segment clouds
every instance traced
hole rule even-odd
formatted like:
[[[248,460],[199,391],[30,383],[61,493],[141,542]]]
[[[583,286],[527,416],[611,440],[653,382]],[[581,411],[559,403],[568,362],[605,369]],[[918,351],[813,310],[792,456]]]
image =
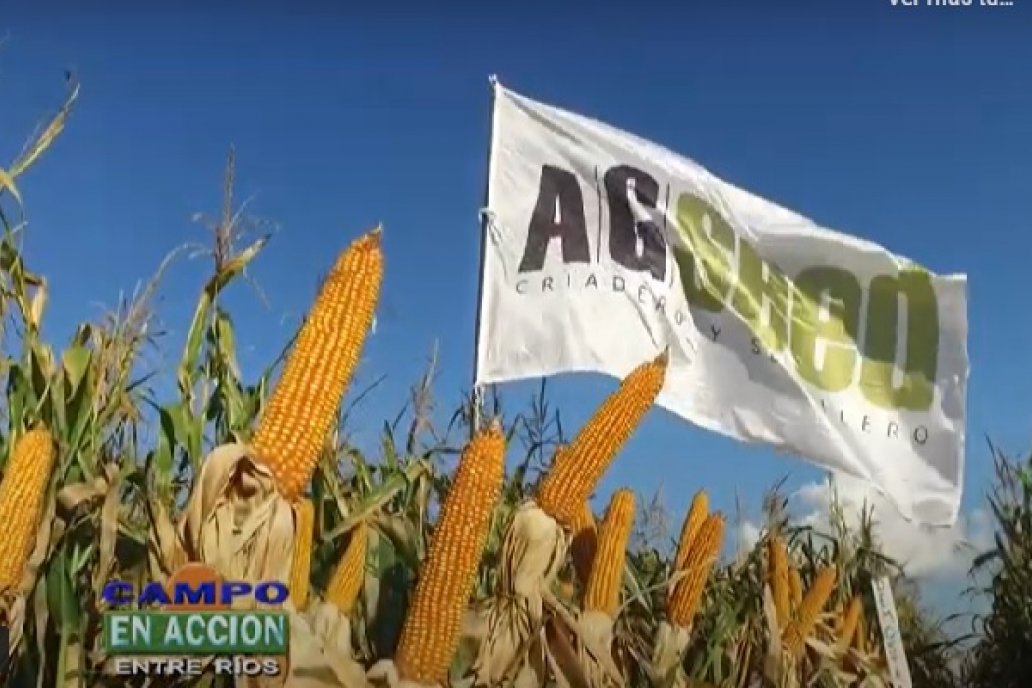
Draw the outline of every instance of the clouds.
[[[984,509],[977,509],[961,515],[951,528],[933,528],[907,522],[889,502],[863,481],[840,475],[833,480],[847,526],[857,528],[865,501],[874,509],[875,532],[885,554],[902,564],[906,575],[917,578],[962,578],[967,574],[973,557],[993,545],[993,533],[991,517]],[[830,482],[808,482],[791,495],[789,506],[799,522],[826,531],[829,527],[829,511],[833,498],[833,489]],[[752,547],[761,532],[755,523],[743,522],[738,531],[739,547]]]

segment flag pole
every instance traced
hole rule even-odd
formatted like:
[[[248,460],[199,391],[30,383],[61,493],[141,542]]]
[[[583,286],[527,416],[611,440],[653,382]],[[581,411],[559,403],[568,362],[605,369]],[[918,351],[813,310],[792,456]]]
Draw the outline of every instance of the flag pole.
[[[494,117],[495,101],[498,85],[498,77],[492,73],[488,79],[491,88],[488,134],[487,156],[485,182],[483,196],[483,205],[479,212],[480,227],[476,306],[474,333],[474,351],[471,375],[472,387],[472,401],[470,432],[471,438],[479,429],[481,424],[482,390],[476,382],[480,356],[480,334],[482,317],[485,263],[486,259],[487,236],[490,226],[490,190],[495,121]]]

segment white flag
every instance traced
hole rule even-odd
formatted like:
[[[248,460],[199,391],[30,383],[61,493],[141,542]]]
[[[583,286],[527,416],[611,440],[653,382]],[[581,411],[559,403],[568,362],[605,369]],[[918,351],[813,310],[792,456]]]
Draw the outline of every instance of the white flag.
[[[701,427],[796,454],[817,465],[868,480],[898,506],[903,516],[935,525],[952,525],[959,510],[963,467],[968,363],[966,347],[966,277],[940,277],[867,241],[821,227],[795,213],[722,181],[689,159],[608,125],[524,98],[496,84],[476,376],[478,385],[579,371],[593,371],[620,377],[669,346],[671,358],[660,405]]]

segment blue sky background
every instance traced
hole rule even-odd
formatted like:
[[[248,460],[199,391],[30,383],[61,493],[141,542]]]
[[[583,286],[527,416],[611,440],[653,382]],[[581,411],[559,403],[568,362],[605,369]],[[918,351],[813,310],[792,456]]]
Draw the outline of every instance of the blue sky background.
[[[61,339],[152,272],[167,252],[186,241],[207,241],[204,228],[189,221],[194,211],[217,211],[226,147],[236,144],[239,197],[253,197],[252,211],[282,226],[251,272],[267,293],[268,307],[242,284],[226,295],[238,328],[244,372],[254,376],[288,339],[336,252],[362,231],[382,220],[388,264],[379,318],[357,385],[388,375],[358,414],[371,434],[401,406],[435,339],[440,345],[439,404],[449,411],[469,384],[476,288],[478,219],[485,174],[490,72],[524,95],[607,121],[690,156],[729,181],[797,210],[828,226],[876,241],[941,273],[966,272],[970,280],[970,382],[965,509],[981,507],[991,470],[984,434],[1017,453],[1032,446],[1032,320],[1027,302],[1032,186],[1032,1],[1020,0],[1011,8],[900,8],[885,0],[834,2],[653,3],[634,10],[625,3],[519,3],[489,9],[455,1],[447,10],[386,3],[345,12],[343,3],[176,3],[176,9],[141,10],[127,3],[93,3],[91,9],[6,2],[0,26],[10,39],[0,53],[0,161],[13,159],[31,128],[61,101],[64,69],[75,69],[83,83],[80,105],[60,142],[20,183],[31,223],[25,248],[32,266],[52,281],[47,335]],[[678,519],[696,488],[707,487],[716,506],[733,512],[737,494],[756,517],[762,492],[786,474],[793,489],[821,478],[806,464],[700,431],[658,409],[652,413],[604,481],[603,493],[627,484],[648,495],[660,489]],[[158,310],[169,333],[165,373],[171,374],[208,262],[177,262],[164,280]],[[601,376],[556,379],[552,395],[572,429],[616,383]],[[510,404],[530,397],[533,383],[506,386]]]

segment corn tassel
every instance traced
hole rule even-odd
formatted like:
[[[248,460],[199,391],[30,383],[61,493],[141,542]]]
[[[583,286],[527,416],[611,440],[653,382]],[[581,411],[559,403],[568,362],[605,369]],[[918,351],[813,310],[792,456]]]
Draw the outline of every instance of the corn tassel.
[[[803,600],[803,584],[799,570],[789,565],[789,587],[791,599],[791,609],[797,611]],[[790,612],[790,618],[795,612]]]
[[[345,615],[351,614],[364,585],[368,535],[365,521],[358,524],[352,532],[348,544],[333,570],[327,589],[326,599]]]
[[[313,503],[308,499],[303,499],[294,505],[295,523],[295,538],[290,581],[290,598],[297,610],[304,610],[307,606],[310,591],[311,559],[314,536],[314,526],[315,516]]]
[[[694,495],[687,514],[682,526],[675,557],[674,570],[682,570],[688,558],[695,538],[707,516],[709,507],[707,492],[700,490]]]
[[[788,553],[784,542],[779,536],[775,535],[768,540],[769,574],[769,581],[775,605],[779,630],[783,630],[789,621],[791,613],[791,605],[790,600],[792,593],[790,579]]]
[[[617,390],[607,398],[588,421],[570,444],[557,450],[552,466],[539,487],[535,502],[550,516],[566,528],[572,528],[583,505],[618,452],[648,411],[664,384],[668,358],[665,352],[653,360],[640,365],[625,377]]]
[[[850,601],[848,606],[840,622],[838,630],[838,644],[841,650],[847,649],[851,644],[858,627],[862,610],[862,599],[858,596],[854,596]]]
[[[56,453],[52,435],[44,428],[36,428],[23,435],[14,443],[13,450],[5,467],[4,475],[0,488],[0,521],[3,525],[6,555],[0,558],[0,594],[20,587],[26,565],[32,553],[40,526],[47,494],[47,489],[56,461]]]
[[[444,682],[459,640],[463,621],[489,531],[494,507],[500,495],[504,474],[505,438],[497,421],[487,430],[474,437],[463,451],[452,485],[445,499],[403,626],[394,663],[401,679],[425,685],[436,685]]]
[[[591,568],[584,600],[584,610],[603,612],[612,619],[616,617],[619,607],[620,598],[627,547],[633,524],[635,512],[635,496],[630,490],[618,490],[612,497],[598,533],[598,549]]]
[[[585,501],[572,530],[572,537],[570,547],[570,552],[576,577],[582,588],[587,586],[598,544],[597,538],[598,534],[594,517],[589,504]]]
[[[355,369],[372,320],[382,281],[383,263],[380,245],[380,232],[378,228],[356,240],[341,254],[323,285],[287,359],[281,377],[262,414],[252,442],[253,453],[272,471],[281,494],[289,501],[294,501],[302,494],[316,467],[327,436],[336,421],[341,399]]]
[[[683,570],[686,574],[677,583],[668,604],[668,616],[671,624],[676,627],[688,628],[694,619],[701,601],[709,575],[717,560],[722,544],[725,523],[723,515],[718,512],[707,517],[700,529]]]
[[[805,646],[805,642],[811,635],[818,619],[835,587],[836,581],[836,570],[834,566],[828,566],[819,571],[797,610],[796,617],[785,630],[783,640],[783,647],[791,655],[795,657],[800,655]]]

